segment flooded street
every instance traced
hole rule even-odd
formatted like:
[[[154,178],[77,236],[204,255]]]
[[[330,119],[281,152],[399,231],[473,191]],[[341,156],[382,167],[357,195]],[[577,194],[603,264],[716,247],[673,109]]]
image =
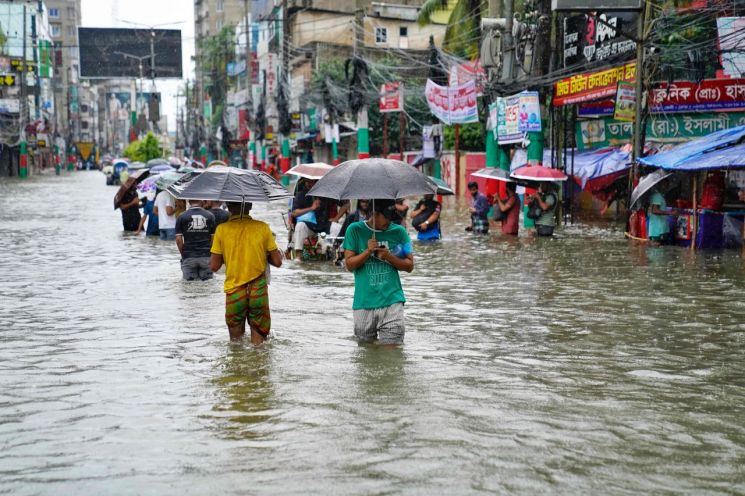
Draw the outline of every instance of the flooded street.
[[[739,251],[693,253],[679,248],[649,248],[628,244],[614,227],[569,226],[552,239],[473,237],[463,231],[467,215],[446,209],[443,243],[416,247],[415,272],[401,276],[408,299],[406,345],[395,351],[358,346],[352,337],[353,275],[326,263],[288,263],[272,272],[271,297],[274,338],[261,349],[229,343],[224,321],[223,274],[206,283],[183,283],[175,244],[121,233],[121,215],[111,207],[115,191],[98,171],[0,181],[0,250],[3,254],[0,317],[0,494],[468,494],[491,493],[635,494],[654,493],[728,494],[745,493],[745,273]],[[284,247],[283,204],[257,205],[253,216],[270,223]]]

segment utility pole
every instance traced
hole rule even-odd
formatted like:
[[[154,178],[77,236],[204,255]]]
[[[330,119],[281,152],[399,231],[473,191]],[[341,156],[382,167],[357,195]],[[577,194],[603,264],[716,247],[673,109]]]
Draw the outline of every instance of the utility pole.
[[[244,29],[246,40],[245,54],[246,66],[246,85],[248,96],[247,104],[248,110],[247,116],[253,114],[253,63],[251,41],[252,35],[249,20],[249,15],[248,0],[244,0]],[[253,118],[246,123],[249,133],[249,138],[247,158],[247,168],[254,169],[256,152],[255,129]]]
[[[20,136],[19,171],[19,176],[24,179],[28,174],[28,161],[26,135],[26,130],[28,111],[28,100],[26,96],[26,82],[25,78],[27,59],[26,49],[27,49],[26,39],[27,27],[27,8],[24,3],[23,10],[23,40],[22,44],[23,48],[22,65],[20,73],[21,97]]]
[[[357,114],[357,131],[358,159],[362,159],[369,158],[369,147],[368,108],[365,103]],[[364,45],[364,4],[363,0],[355,0],[355,9],[353,30],[354,28],[353,38],[354,42],[353,49],[354,58],[358,58],[362,59],[362,53]],[[403,115],[403,109],[401,109],[401,115]],[[401,127],[400,132],[404,133]],[[403,158],[403,149],[401,152]],[[403,133],[401,136],[403,141]]]
[[[635,108],[634,135],[632,155],[632,162],[636,164],[636,160],[643,155],[642,144],[643,122],[642,124],[643,98],[644,39],[645,35],[645,27],[648,4],[647,0],[642,0],[640,13],[638,18],[637,31],[636,64],[635,91]],[[636,172],[636,165],[634,166],[634,172]]]

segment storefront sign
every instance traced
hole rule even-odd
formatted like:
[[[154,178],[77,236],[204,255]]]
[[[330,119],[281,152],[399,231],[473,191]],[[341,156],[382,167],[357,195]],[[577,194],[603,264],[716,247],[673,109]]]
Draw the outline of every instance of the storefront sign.
[[[578,116],[584,118],[608,116],[612,116],[615,112],[615,101],[611,99],[585,103],[578,106]]]
[[[707,135],[713,132],[738,126],[745,125],[745,112],[728,112],[726,113],[711,113],[680,115],[654,115],[648,120],[646,130],[646,140],[650,142],[674,144],[682,142]],[[579,121],[577,131],[582,137],[581,148],[593,148],[609,146],[620,146],[630,143],[633,133],[633,123],[619,121],[612,119],[595,119],[593,120]]]
[[[553,106],[559,106],[607,98],[615,95],[618,81],[631,82],[635,80],[636,72],[636,63],[632,62],[623,66],[596,72],[579,74],[557,81],[554,85],[554,91]]]
[[[619,81],[616,96],[614,118],[620,121],[635,121],[635,108],[636,104],[635,89],[635,84],[624,82],[620,82]]]
[[[444,87],[439,85],[428,79],[425,90],[425,96],[431,112],[441,121],[446,124],[458,124],[478,122],[476,86],[474,81],[453,87]]]
[[[620,55],[624,54],[633,55],[636,49],[636,43],[626,35],[635,29],[637,14],[633,13],[605,12],[606,13],[569,16],[564,19],[563,57],[565,67],[583,63],[606,60],[613,57],[617,60]]]
[[[650,111],[655,112],[684,112],[707,111],[736,111],[745,110],[745,79],[704,80],[699,84],[693,82],[681,81],[668,84],[662,82],[650,91]]]
[[[404,106],[404,90],[403,83],[399,82],[388,82],[390,83],[385,83],[381,86],[380,95],[379,109],[381,113],[394,112],[399,112],[403,110]]]

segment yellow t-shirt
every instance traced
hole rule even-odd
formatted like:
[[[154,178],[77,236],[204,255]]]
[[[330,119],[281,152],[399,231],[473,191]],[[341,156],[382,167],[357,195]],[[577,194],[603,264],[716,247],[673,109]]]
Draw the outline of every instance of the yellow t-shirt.
[[[268,224],[248,217],[231,216],[230,220],[219,225],[216,230],[211,249],[211,253],[222,255],[226,267],[225,274],[224,292],[229,293],[262,275],[266,268],[268,253],[278,249]]]

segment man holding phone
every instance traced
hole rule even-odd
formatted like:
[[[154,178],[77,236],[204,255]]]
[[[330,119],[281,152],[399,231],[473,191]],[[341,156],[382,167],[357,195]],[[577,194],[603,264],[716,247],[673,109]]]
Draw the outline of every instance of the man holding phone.
[[[413,251],[411,241],[405,229],[401,226],[391,222],[395,207],[395,200],[373,200],[373,214],[365,221],[355,222],[348,227],[344,241],[346,268],[354,273],[355,281],[354,304],[353,302],[355,336],[362,342],[375,342],[382,345],[399,345],[403,343],[405,330],[404,319],[405,296],[400,282],[399,271],[412,272],[414,267]]]

